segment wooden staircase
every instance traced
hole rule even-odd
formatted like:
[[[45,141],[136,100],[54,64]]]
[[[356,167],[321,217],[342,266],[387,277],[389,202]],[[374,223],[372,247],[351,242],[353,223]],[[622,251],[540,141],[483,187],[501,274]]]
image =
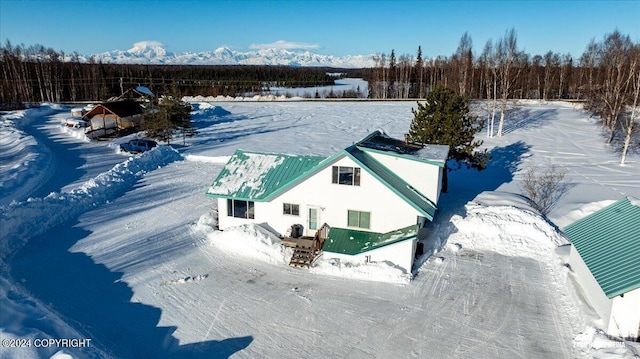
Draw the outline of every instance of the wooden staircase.
[[[289,264],[294,267],[310,267],[313,260],[315,256],[315,239],[311,239],[308,237],[309,239],[306,238],[301,238],[298,242],[294,248],[293,254]]]
[[[313,261],[318,254],[320,254],[322,247],[328,235],[329,230],[329,226],[325,223],[321,228],[317,230],[314,237],[304,237],[288,239],[287,243],[294,248],[294,251],[289,264],[290,266],[304,268],[304,267],[308,268],[312,265]]]

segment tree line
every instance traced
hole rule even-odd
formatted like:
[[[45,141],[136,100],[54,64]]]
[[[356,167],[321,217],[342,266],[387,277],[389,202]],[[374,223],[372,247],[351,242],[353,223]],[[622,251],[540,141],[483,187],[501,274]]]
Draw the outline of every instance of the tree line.
[[[235,96],[247,93],[260,93],[272,87],[303,87],[326,86],[335,84],[335,77],[328,74],[336,69],[306,67],[221,65],[217,66],[201,65],[136,65],[103,63],[92,58],[87,62],[81,62],[78,53],[67,54],[39,45],[26,47],[22,45],[13,46],[8,39],[0,48],[0,102],[6,109],[19,108],[25,103],[78,101],[99,101],[120,95],[130,87],[141,85],[146,86],[156,93],[162,93],[174,86],[180,95],[227,96]]]
[[[509,98],[528,99],[585,99],[590,97],[595,89],[605,84],[609,56],[619,56],[622,64],[628,74],[630,65],[629,58],[633,48],[640,45],[632,43],[628,35],[623,35],[618,30],[606,35],[599,43],[592,39],[580,58],[574,59],[571,54],[555,53],[551,51],[541,55],[531,55],[518,48],[516,29],[509,29],[497,40],[488,40],[481,52],[474,52],[471,36],[465,32],[460,39],[456,52],[450,56],[439,56],[429,59],[423,57],[421,45],[418,47],[416,56],[406,54],[398,56],[393,49],[390,54],[381,53],[373,56],[374,66],[364,73],[365,78],[369,83],[369,97],[377,99],[391,99],[422,98],[440,83],[455,90],[458,94],[474,99],[491,99],[507,91]]]
[[[8,40],[0,48],[0,105],[7,109],[20,107],[25,103],[106,100],[135,85],[144,85],[160,95],[169,88],[176,88],[176,96],[200,94],[206,96],[228,95],[233,96],[262,92],[272,87],[309,87],[333,85],[336,77],[329,73],[340,72],[352,77],[361,77],[368,81],[369,97],[373,99],[423,99],[439,84],[455,91],[458,95],[473,99],[484,99],[489,136],[502,135],[508,99],[577,99],[585,101],[587,109],[600,116],[603,130],[608,131],[607,143],[612,143],[619,133],[624,133],[623,162],[632,137],[636,131],[637,111],[640,89],[640,45],[618,31],[607,34],[599,41],[593,40],[588,43],[583,54],[578,58],[550,51],[543,55],[531,55],[518,48],[516,30],[510,29],[496,41],[489,39],[480,53],[474,52],[471,36],[464,32],[454,55],[425,59],[419,45],[415,58],[411,55],[396,56],[394,49],[389,55],[383,53],[373,56],[375,66],[364,69],[341,69],[279,66],[132,65],[108,64],[91,59],[87,62],[81,62],[78,53],[68,55],[40,45],[26,47],[22,45],[14,46]],[[354,91],[353,97],[361,97],[361,93]],[[496,130],[495,121],[499,113],[499,119]],[[352,95],[343,93],[340,97]]]
[[[554,53],[550,51],[543,55],[531,55],[518,48],[516,30],[510,29],[497,40],[488,40],[480,53],[474,53],[471,35],[463,33],[455,53],[448,57],[439,56],[429,60],[423,58],[420,45],[415,58],[410,55],[396,56],[394,49],[389,55],[383,53],[373,56],[375,66],[368,71],[366,78],[369,83],[369,97],[379,99],[423,98],[439,85],[450,88],[463,97],[484,100],[489,137],[502,135],[508,99],[576,99],[585,101],[585,108],[601,118],[602,129],[608,133],[607,144],[611,144],[618,133],[624,133],[622,163],[624,163],[626,154],[636,129],[640,88],[640,43],[633,43],[628,35],[624,35],[617,30],[607,34],[599,41],[591,40],[580,57],[575,59],[569,54]],[[495,121],[499,112],[499,119],[496,130]]]

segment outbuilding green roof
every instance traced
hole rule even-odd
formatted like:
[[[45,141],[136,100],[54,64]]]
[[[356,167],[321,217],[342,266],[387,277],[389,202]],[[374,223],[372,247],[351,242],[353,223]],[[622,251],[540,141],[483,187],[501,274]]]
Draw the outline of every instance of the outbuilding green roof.
[[[206,193],[211,196],[216,197],[240,199],[256,201],[264,201],[290,187],[297,182],[296,180],[306,177],[325,158],[314,156],[303,156],[242,151],[238,150],[230,159]]]
[[[565,228],[565,232],[598,283],[609,299],[640,287],[640,200],[629,197],[620,200],[596,212],[573,223]]]
[[[406,240],[415,239],[417,235],[418,227],[416,224],[408,227],[396,230],[386,233],[369,232],[358,230],[332,227],[329,232],[328,236],[323,246],[323,251],[350,255],[354,255],[369,251]]]

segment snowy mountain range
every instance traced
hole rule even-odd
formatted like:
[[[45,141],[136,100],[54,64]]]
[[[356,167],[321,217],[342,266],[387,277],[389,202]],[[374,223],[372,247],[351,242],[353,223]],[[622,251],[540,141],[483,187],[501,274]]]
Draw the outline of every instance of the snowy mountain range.
[[[314,67],[360,68],[373,66],[372,55],[359,55],[337,56],[316,54],[307,50],[292,50],[277,48],[261,49],[253,51],[241,52],[225,47],[220,47],[213,51],[176,53],[166,51],[164,47],[145,44],[137,44],[132,48],[126,51],[120,50],[115,50],[92,55],[95,61],[101,61],[105,63],[133,64],[210,65],[284,65],[291,66]]]

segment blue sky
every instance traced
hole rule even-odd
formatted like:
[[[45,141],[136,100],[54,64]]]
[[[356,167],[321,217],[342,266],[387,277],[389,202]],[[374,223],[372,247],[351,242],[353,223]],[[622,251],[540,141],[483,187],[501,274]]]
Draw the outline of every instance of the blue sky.
[[[452,55],[465,31],[472,36],[474,52],[480,52],[487,40],[500,38],[511,26],[517,31],[519,48],[530,54],[543,54],[550,50],[579,57],[592,37],[599,40],[617,28],[636,42],[640,42],[640,1],[355,1],[182,1],[160,0],[99,1],[61,0],[54,1],[0,0],[0,39],[3,45],[8,38],[12,43],[30,45],[39,44],[69,53],[74,51],[86,55],[118,49],[126,50],[143,41],[159,42],[170,52],[190,52],[211,51],[223,45],[241,51],[273,46],[309,49],[316,53],[339,56],[380,53],[395,50],[397,55],[406,54],[415,55],[418,45],[422,46],[424,56]]]

